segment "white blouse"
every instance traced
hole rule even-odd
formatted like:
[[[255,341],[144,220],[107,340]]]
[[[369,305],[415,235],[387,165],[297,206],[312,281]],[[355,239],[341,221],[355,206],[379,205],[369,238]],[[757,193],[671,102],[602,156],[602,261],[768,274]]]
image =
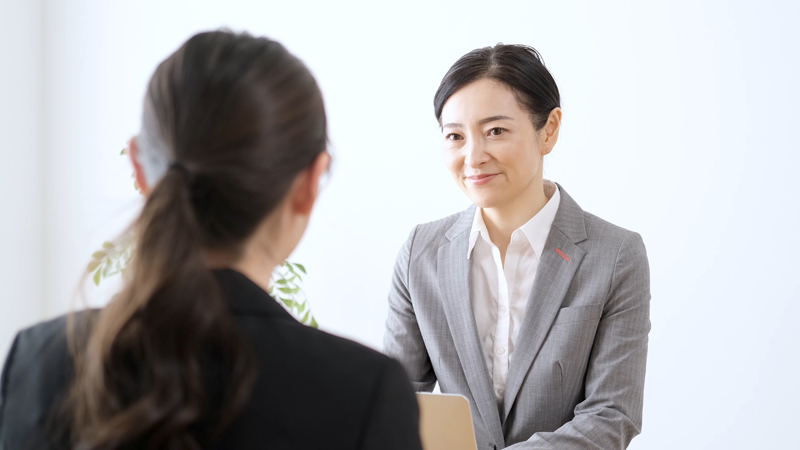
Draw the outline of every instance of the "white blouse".
[[[535,281],[535,276],[544,247],[560,203],[560,194],[557,188],[544,207],[533,218],[512,233],[503,268],[499,249],[492,243],[483,219],[481,208],[477,208],[471,229],[469,250],[467,256],[470,261],[470,277],[471,301],[480,340],[499,406],[502,402],[510,360],[513,354],[514,347],[525,313],[527,303]]]

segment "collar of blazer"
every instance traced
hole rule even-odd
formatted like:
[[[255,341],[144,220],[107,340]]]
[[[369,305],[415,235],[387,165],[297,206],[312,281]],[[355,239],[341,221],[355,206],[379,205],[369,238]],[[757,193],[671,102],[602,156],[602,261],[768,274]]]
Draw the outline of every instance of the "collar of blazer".
[[[296,319],[265,291],[240,272],[230,269],[213,270],[213,272],[219,283],[226,302],[234,314],[256,315],[296,322]]]
[[[535,284],[530,295],[507,377],[502,411],[498,411],[496,398],[492,390],[492,382],[482,353],[470,299],[469,261],[466,257],[469,240],[469,231],[474,215],[475,205],[462,213],[445,235],[448,241],[438,249],[437,271],[444,309],[458,355],[474,400],[483,421],[497,443],[505,446],[502,425],[512,408],[529,370],[550,329],[573,277],[585,253],[577,244],[587,239],[583,210],[559,184],[561,201],[543,251],[537,271]]]

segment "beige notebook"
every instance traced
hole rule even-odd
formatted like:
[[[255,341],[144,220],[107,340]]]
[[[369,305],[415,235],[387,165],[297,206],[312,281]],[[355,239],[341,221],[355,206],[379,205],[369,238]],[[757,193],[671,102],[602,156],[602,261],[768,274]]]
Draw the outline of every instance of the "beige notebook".
[[[420,433],[424,450],[477,450],[476,443],[468,400],[463,395],[416,393],[420,409]]]

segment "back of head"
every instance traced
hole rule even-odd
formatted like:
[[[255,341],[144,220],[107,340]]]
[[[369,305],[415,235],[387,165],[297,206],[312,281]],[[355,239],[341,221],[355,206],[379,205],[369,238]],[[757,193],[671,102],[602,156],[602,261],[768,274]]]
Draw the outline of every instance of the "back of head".
[[[222,430],[245,404],[255,376],[249,348],[232,322],[206,258],[210,251],[235,261],[244,243],[287,194],[295,177],[314,162],[327,145],[326,120],[321,93],[307,68],[277,41],[221,31],[196,34],[158,67],[151,80],[145,98],[141,132],[137,139],[139,161],[151,189],[141,214],[134,225],[136,248],[123,291],[100,313],[85,348],[78,356],[76,377],[68,403],[72,417],[72,441],[81,448],[96,449],[137,447],[158,448],[197,448],[197,434],[188,430],[210,414],[201,363],[208,355],[223,362],[226,382],[222,413],[214,415],[216,426],[207,438]]]
[[[520,105],[529,112],[531,119],[536,130],[542,129],[547,120],[548,116],[553,109],[560,106],[560,94],[554,79],[544,64],[540,54],[533,47],[522,45],[511,45],[497,44],[496,46],[476,49],[464,55],[452,65],[442,80],[434,98],[434,110],[436,119],[440,120],[445,103],[456,91],[473,82],[483,78],[489,78],[500,82],[512,90]]]

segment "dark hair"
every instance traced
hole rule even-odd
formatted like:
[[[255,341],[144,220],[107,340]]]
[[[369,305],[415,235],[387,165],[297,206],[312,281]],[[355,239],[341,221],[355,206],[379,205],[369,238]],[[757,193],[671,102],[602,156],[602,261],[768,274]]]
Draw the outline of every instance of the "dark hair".
[[[494,79],[506,85],[512,90],[521,106],[529,112],[535,129],[540,130],[546,123],[550,112],[555,108],[560,106],[560,95],[554,79],[545,66],[539,53],[533,47],[522,45],[505,45],[500,43],[492,47],[486,47],[474,50],[466,54],[453,64],[443,78],[434,98],[434,107],[436,120],[441,122],[441,115],[445,103],[456,91],[473,82],[483,78]]]
[[[76,359],[76,376],[68,401],[71,417],[71,437],[73,446],[84,449],[148,448],[197,449],[203,441],[217,436],[247,404],[256,377],[253,351],[233,321],[205,256],[209,250],[237,258],[245,241],[287,193],[296,175],[311,165],[327,145],[326,119],[322,97],[314,78],[301,62],[276,41],[223,31],[196,34],[157,67],[146,92],[142,134],[148,135],[140,144],[146,176],[159,175],[134,226],[136,250],[122,291],[99,313],[80,358]],[[224,392],[218,402],[208,398],[208,361],[223,365]],[[210,424],[213,432],[199,434],[197,424]]]

